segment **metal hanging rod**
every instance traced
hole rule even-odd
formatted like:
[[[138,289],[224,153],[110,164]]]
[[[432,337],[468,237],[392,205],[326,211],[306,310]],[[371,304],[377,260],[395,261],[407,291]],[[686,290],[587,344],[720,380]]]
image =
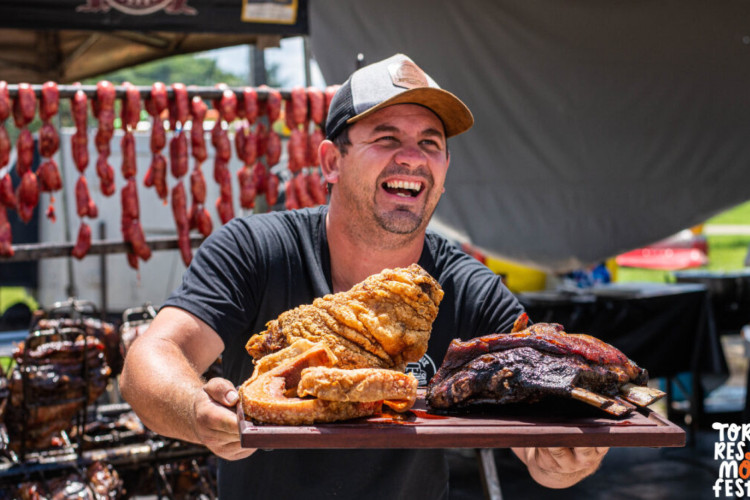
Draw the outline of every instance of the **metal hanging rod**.
[[[13,245],[14,255],[10,257],[0,257],[0,263],[31,261],[48,258],[65,257],[70,257],[75,243],[41,243]],[[131,250],[130,244],[122,241],[102,240],[93,241],[87,255],[123,253]],[[145,241],[152,251],[179,249],[177,237],[159,237]],[[189,240],[192,248],[198,247],[205,238],[200,235],[192,235]]]
[[[242,92],[248,86],[238,87],[229,87],[223,88],[199,86],[187,86],[187,92],[190,99],[195,96],[207,99],[217,99],[221,98],[223,91],[228,89],[235,93],[239,100],[243,98]],[[82,90],[88,97],[95,99],[97,89],[96,85],[58,85],[59,98],[71,98],[78,90]],[[143,100],[151,96],[151,86],[134,86],[138,90]],[[257,87],[251,87],[256,90],[258,99],[262,101],[267,99],[268,90]],[[18,84],[8,84],[8,90],[10,97],[15,98],[18,92]],[[125,96],[125,87],[118,84],[115,88],[115,94],[116,98],[121,98]],[[291,95],[291,91],[284,89],[275,89],[279,91],[283,99],[289,99]],[[35,84],[31,86],[37,96],[41,95],[42,84]],[[167,93],[169,98],[173,97],[173,91],[170,85],[166,85]]]

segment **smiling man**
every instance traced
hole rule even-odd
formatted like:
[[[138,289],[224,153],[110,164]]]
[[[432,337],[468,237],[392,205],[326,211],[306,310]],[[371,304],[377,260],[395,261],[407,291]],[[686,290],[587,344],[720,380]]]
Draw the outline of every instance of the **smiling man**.
[[[232,221],[210,236],[198,250],[179,287],[165,303],[148,331],[130,347],[121,379],[121,391],[146,425],[157,433],[207,445],[219,458],[219,498],[415,498],[448,499],[448,468],[442,449],[304,450],[252,450],[241,448],[235,410],[238,386],[250,376],[253,366],[244,346],[251,334],[264,330],[266,323],[281,313],[329,293],[343,291],[381,270],[418,263],[441,284],[444,294],[424,358],[408,368],[425,385],[440,364],[451,340],[510,330],[522,308],[496,274],[427,227],[443,191],[449,163],[448,138],[467,131],[474,123],[470,111],[454,94],[443,90],[407,56],[400,54],[357,70],[341,87],[332,101],[326,125],[327,138],[319,147],[322,172],[332,189],[328,206],[250,216]],[[568,487],[595,471],[607,449],[592,448],[514,449],[536,481],[550,487]],[[220,354],[224,377],[203,381],[200,376]]]
[[[349,130],[343,148],[327,141],[320,148],[322,170],[326,179],[332,186],[327,224],[334,291],[343,291],[369,276],[373,268],[402,267],[418,261],[423,247],[425,230],[440,198],[449,162],[446,141],[439,118],[427,108],[414,104],[398,104],[382,109],[365,117]]]

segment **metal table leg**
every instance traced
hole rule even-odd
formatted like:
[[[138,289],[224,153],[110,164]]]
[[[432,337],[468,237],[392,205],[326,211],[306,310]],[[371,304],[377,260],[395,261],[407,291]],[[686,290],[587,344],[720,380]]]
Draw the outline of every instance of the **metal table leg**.
[[[492,449],[476,449],[477,458],[486,499],[491,500],[502,500],[502,496],[499,479],[497,473],[497,469]]]

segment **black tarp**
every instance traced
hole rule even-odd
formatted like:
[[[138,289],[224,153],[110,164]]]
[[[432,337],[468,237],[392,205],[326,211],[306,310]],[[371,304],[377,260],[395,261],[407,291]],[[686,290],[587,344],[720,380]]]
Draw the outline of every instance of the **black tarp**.
[[[716,2],[664,0],[645,2],[573,0],[475,0],[351,1],[316,0],[310,4],[310,31],[312,50],[328,83],[341,82],[354,69],[358,52],[370,63],[398,52],[407,53],[445,88],[458,94],[475,113],[474,129],[450,141],[452,159],[445,192],[435,218],[442,228],[492,254],[559,273],[587,265],[668,236],[750,198],[750,2],[738,0]]]
[[[197,33],[303,34],[307,32],[307,0],[151,0],[18,0],[0,2],[0,26],[14,29],[57,30],[63,28],[71,30],[109,31],[117,30],[147,32],[154,31]]]
[[[714,380],[727,378],[728,370],[709,297],[704,286],[692,284],[669,286],[650,284],[641,287],[603,287],[594,294],[572,294],[561,292],[522,293],[519,298],[533,321],[563,324],[567,333],[584,332],[615,346],[648,371],[651,378],[670,377],[683,372],[694,371],[717,376]]]
[[[68,83],[165,57],[235,45],[252,44],[259,48],[278,46],[281,37],[305,34],[308,30],[307,0],[258,1],[254,0],[18,0],[0,2],[0,79],[13,83],[25,82],[40,83],[49,80]]]

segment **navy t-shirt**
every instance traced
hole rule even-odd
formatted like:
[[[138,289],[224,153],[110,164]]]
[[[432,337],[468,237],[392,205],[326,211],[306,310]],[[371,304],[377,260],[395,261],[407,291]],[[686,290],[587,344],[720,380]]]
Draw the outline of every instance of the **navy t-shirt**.
[[[329,254],[325,226],[327,205],[314,208],[254,215],[234,219],[211,235],[199,248],[179,287],[163,305],[181,308],[199,317],[220,335],[225,345],[222,360],[223,376],[240,386],[252,373],[252,359],[243,347],[251,335],[265,330],[266,323],[286,311],[332,292]],[[219,498],[393,498],[448,498],[448,471],[442,450],[390,450],[292,450],[258,451],[248,458],[237,461],[219,460]],[[426,355],[418,362],[407,367],[425,386],[438,368],[451,340],[510,330],[522,307],[492,271],[438,234],[428,231],[419,264],[439,282],[445,293],[430,338]]]

